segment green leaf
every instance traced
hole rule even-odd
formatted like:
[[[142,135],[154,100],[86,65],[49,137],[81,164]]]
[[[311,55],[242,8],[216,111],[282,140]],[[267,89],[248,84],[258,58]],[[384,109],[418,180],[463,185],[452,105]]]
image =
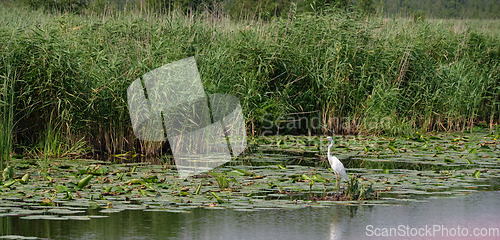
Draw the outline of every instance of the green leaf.
[[[280,169],[288,169],[286,167],[280,164],[279,164],[276,166]]]
[[[212,196],[213,195],[215,197],[219,204],[220,202],[220,204],[224,203],[224,200],[220,197],[214,192],[210,192]]]
[[[244,176],[245,174],[235,170],[233,170],[226,173],[228,174],[226,175],[234,177],[240,176]]]
[[[202,183],[201,181],[196,189],[195,193],[197,196],[200,192],[202,184]]]
[[[311,178],[313,181],[318,182],[326,183],[326,179],[319,175],[312,175]]]
[[[387,147],[394,152],[392,153],[397,153],[398,152],[396,148],[394,146],[390,145]]]
[[[156,175],[152,175],[152,176],[147,177],[149,178],[143,178],[145,177],[141,178],[146,182],[151,183],[157,183],[158,181],[158,177]]]
[[[70,190],[65,186],[63,185],[56,185],[55,188],[58,192],[66,192]]]
[[[470,150],[469,148],[469,153],[472,154],[477,154],[477,148],[471,148]]]
[[[14,171],[12,167],[13,166],[7,166],[4,170],[2,174],[3,178],[4,181],[10,179],[12,179],[14,175]]]
[[[366,153],[370,151],[368,146],[364,146],[364,152]]]
[[[306,174],[302,174],[302,176],[301,176],[303,180],[308,180],[312,181],[312,179],[308,176]]]
[[[476,178],[480,178],[480,171],[479,170],[475,170],[472,175],[472,176]]]
[[[128,184],[144,184],[145,182],[143,180],[139,179],[130,179],[130,180],[125,183]]]
[[[97,204],[93,202],[90,202],[89,205],[89,209],[93,210],[98,209],[101,207]]]
[[[93,175],[87,175],[86,177],[81,179],[78,183],[77,186],[78,188],[82,188],[86,186],[90,183],[90,181],[93,177]]]
[[[72,194],[68,191],[67,191],[65,196],[64,199],[67,200],[73,200],[74,198]]]
[[[444,149],[442,147],[438,146],[435,147],[435,148],[437,152],[437,153],[441,153]]]
[[[18,181],[14,180],[12,180],[12,181],[3,185],[3,187],[9,187]]]
[[[448,147],[456,151],[461,151],[458,147],[454,145],[451,145]]]
[[[27,173],[18,181],[22,184],[27,184],[29,180],[30,176],[29,173]]]
[[[256,174],[254,173],[240,169],[234,168],[234,171],[236,171],[244,175],[245,176],[253,176]]]

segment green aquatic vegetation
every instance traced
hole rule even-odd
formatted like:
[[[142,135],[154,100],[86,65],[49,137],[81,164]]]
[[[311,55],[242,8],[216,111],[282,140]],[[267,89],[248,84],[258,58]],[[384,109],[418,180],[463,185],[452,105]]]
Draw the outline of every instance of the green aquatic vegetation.
[[[215,198],[219,204],[225,203],[225,201],[216,193],[211,191],[210,194],[215,197]]]
[[[114,163],[90,160],[51,159],[46,167],[49,174],[45,178],[35,160],[25,159],[12,159],[11,167],[15,170],[11,178],[3,182],[0,198],[0,205],[5,206],[20,203],[27,209],[37,209],[37,207],[66,208],[70,207],[97,208],[109,213],[133,208],[188,212],[193,208],[227,208],[247,211],[269,208],[289,208],[323,206],[346,203],[353,204],[373,203],[396,204],[417,199],[421,200],[431,196],[463,195],[472,191],[500,189],[497,176],[500,172],[498,161],[499,144],[483,137],[489,133],[477,131],[471,134],[465,134],[455,141],[456,136],[426,134],[428,149],[421,149],[422,142],[400,138],[353,136],[337,137],[336,143],[341,147],[333,148],[333,152],[343,163],[351,178],[348,183],[335,184],[335,176],[329,169],[324,155],[326,144],[318,137],[288,136],[284,137],[278,136],[254,140],[263,143],[271,143],[280,138],[293,143],[289,149],[279,149],[276,145],[254,144],[241,158],[216,168],[209,174],[202,174],[184,179],[173,169],[149,162],[131,163]],[[456,143],[464,150],[458,152],[448,148]],[[477,148],[477,154],[468,153],[470,148]],[[28,184],[22,184],[22,179],[29,175]],[[376,151],[365,153],[365,145]],[[397,153],[387,147],[391,142]],[[438,146],[443,149],[440,154],[435,154]],[[303,146],[319,144],[308,149]],[[324,149],[315,152],[311,149]],[[2,172],[8,174],[11,170]]]
[[[346,188],[345,191],[346,198],[350,200],[356,200],[356,201],[368,199],[373,199],[377,198],[376,193],[373,188],[373,183],[368,186],[362,185],[360,185],[357,179],[353,176],[352,176],[350,180],[349,180]]]
[[[216,181],[218,186],[221,190],[228,189],[230,186],[231,179],[227,178],[227,174],[223,173],[217,173],[211,172],[210,174],[214,177]]]
[[[30,175],[31,174],[28,173],[24,174],[22,178],[18,180],[21,184],[27,184],[29,180],[30,176]]]
[[[393,153],[397,153],[399,152],[394,145],[394,141],[390,141],[388,147]]]
[[[140,157],[140,154],[136,152],[135,148],[131,151],[127,151],[126,153],[118,154],[113,154],[109,156],[114,157],[123,160],[132,160],[132,161],[137,158]]]
[[[445,158],[444,161],[446,163],[453,163],[454,161],[454,160],[447,158]]]
[[[77,187],[81,189],[82,188],[83,188],[89,184],[91,179],[93,178],[93,175],[87,175],[87,176],[78,181],[77,186]]]
[[[242,169],[234,168],[235,169],[229,172],[227,172],[227,175],[232,176],[255,176],[255,173],[250,172]]]
[[[440,146],[435,146],[434,149],[436,150],[436,154],[440,154],[445,150]]]
[[[3,171],[2,173],[3,181],[5,181],[9,179],[12,179],[14,176],[14,168],[11,166],[7,166]]]

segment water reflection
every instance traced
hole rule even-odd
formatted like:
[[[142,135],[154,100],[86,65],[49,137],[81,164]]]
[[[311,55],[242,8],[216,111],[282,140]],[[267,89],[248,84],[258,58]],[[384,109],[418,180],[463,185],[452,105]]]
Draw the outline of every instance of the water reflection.
[[[500,227],[500,191],[475,193],[465,197],[438,199],[431,199],[427,202],[413,202],[399,206],[369,205],[342,205],[293,209],[270,209],[251,212],[220,209],[209,210],[205,209],[193,209],[191,213],[152,212],[136,210],[110,214],[108,218],[92,219],[88,221],[68,220],[64,221],[50,220],[24,220],[17,217],[0,217],[0,235],[15,235],[32,236],[55,239],[377,239],[374,229],[380,229],[379,236],[383,229],[396,228],[401,225],[415,228],[432,227],[436,225],[447,228],[459,226],[469,228],[472,235],[472,228],[485,228]],[[446,236],[438,235],[419,237],[412,237],[412,239],[441,239]],[[391,236],[395,239],[405,238],[405,236]],[[372,225],[372,231],[368,230],[367,225]],[[498,239],[498,235],[488,239]]]
[[[333,218],[330,225],[330,235],[329,239],[333,240],[338,239],[343,239],[342,236],[342,229],[346,227],[346,223],[345,218],[342,217],[340,212],[341,212],[339,208],[335,208],[333,212]]]

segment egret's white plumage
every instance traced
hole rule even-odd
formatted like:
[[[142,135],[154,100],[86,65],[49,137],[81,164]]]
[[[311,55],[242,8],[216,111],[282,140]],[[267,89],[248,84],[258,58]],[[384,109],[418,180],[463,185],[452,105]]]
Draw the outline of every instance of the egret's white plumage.
[[[341,176],[342,180],[347,181],[348,181],[348,177],[344,167],[343,165],[337,157],[331,155],[331,147],[332,147],[334,143],[332,138],[331,137],[327,137],[327,139],[331,141],[331,143],[328,147],[328,160],[330,164],[331,167],[335,173],[337,176],[337,174]]]

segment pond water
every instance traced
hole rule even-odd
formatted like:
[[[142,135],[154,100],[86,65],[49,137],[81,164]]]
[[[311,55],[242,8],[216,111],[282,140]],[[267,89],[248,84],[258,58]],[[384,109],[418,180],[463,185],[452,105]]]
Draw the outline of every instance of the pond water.
[[[236,160],[218,167],[208,174],[182,179],[168,161],[157,164],[149,162],[52,159],[46,164],[47,174],[40,170],[43,163],[33,159],[13,159],[14,173],[0,188],[0,238],[12,236],[51,239],[378,239],[461,239],[500,239],[500,145],[496,135],[486,132],[465,135],[421,136],[392,139],[353,136],[338,138],[334,152],[344,164],[351,179],[349,183],[342,183],[339,189],[329,168],[320,137],[296,137],[290,136],[261,139]]]
[[[429,198],[424,201],[411,201],[405,204],[391,205],[342,205],[293,209],[264,209],[256,211],[239,211],[232,209],[210,209],[196,208],[186,213],[132,210],[106,214],[90,210],[84,214],[108,216],[104,218],[92,218],[86,221],[76,220],[29,220],[18,217],[0,217],[0,236],[12,235],[53,239],[380,239],[386,239],[384,233],[395,239],[407,238],[416,239],[458,239],[499,239],[500,219],[500,191],[495,191],[473,193],[466,196],[439,198]],[[474,234],[483,235],[476,238]]]

